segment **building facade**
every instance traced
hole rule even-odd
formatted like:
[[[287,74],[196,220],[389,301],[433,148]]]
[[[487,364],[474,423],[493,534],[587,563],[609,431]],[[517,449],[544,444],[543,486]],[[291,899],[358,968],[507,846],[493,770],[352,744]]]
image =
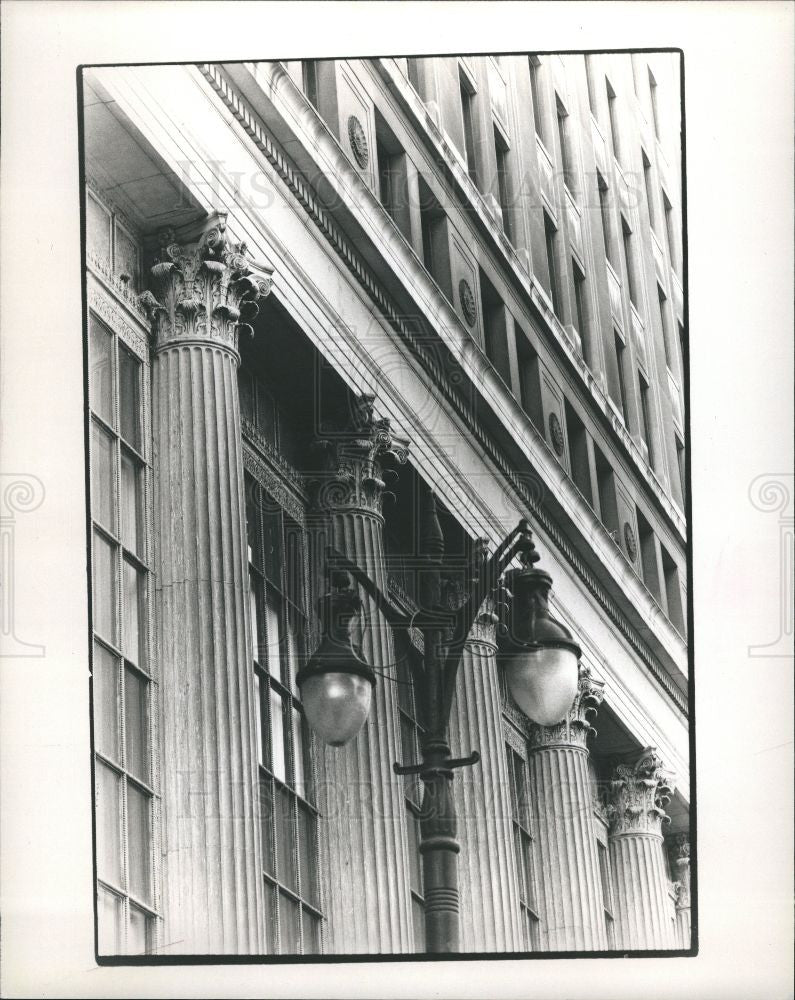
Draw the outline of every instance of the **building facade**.
[[[393,764],[416,761],[423,734],[422,641],[416,630],[394,634],[367,596],[356,629],[377,677],[369,719],[357,739],[340,749],[323,745],[307,726],[295,675],[319,642],[328,545],[358,564],[410,616],[416,609],[417,509],[432,489],[445,546],[448,600],[477,538],[495,548],[521,517],[529,519],[554,586],[551,604],[582,646],[578,694],[564,722],[549,728],[532,723],[509,697],[499,662],[501,602],[484,603],[464,651],[451,720],[453,754],[480,753],[480,764],[456,773],[453,786],[459,815],[462,953],[670,950],[691,948],[684,311],[678,54],[646,53],[270,62],[86,69],[82,81],[92,549],[93,727],[99,955],[406,955],[423,951],[425,899],[418,845],[421,784],[394,773]]]

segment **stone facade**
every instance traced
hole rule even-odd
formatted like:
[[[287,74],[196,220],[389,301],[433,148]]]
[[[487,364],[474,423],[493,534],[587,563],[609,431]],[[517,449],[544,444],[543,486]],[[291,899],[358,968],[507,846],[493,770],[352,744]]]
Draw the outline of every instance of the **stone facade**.
[[[97,799],[100,942],[111,954],[401,954],[423,950],[424,917],[460,905],[459,950],[471,953],[687,950],[691,948],[686,534],[684,464],[684,357],[677,56],[460,57],[87,69],[86,74],[86,256],[90,350],[95,591],[117,579],[114,600],[95,608],[95,752],[104,784]],[[464,646],[453,695],[449,741],[453,757],[481,759],[444,780],[458,816],[457,890],[423,883],[412,789],[393,769],[440,735],[425,732],[423,618],[421,508],[432,491],[440,516],[434,532],[453,609],[477,560],[527,517],[554,583],[550,606],[582,647],[578,693],[563,722],[545,728],[524,717],[505,690],[499,656],[509,592],[497,589],[481,607]],[[317,609],[331,549],[356,564],[409,624],[399,641],[376,600],[364,592],[355,634],[376,677],[370,717],[354,743],[324,748],[308,731],[293,675],[321,637]],[[131,662],[124,636],[150,636],[147,660]],[[135,771],[135,732],[145,733],[151,769]],[[110,751],[102,740],[122,719],[128,742]],[[121,688],[100,687],[100,666],[110,657]],[[101,622],[121,620],[121,647]],[[115,528],[105,517],[108,495],[120,511]],[[195,167],[178,178],[164,165],[178,161]],[[127,149],[124,171],[109,151]]]

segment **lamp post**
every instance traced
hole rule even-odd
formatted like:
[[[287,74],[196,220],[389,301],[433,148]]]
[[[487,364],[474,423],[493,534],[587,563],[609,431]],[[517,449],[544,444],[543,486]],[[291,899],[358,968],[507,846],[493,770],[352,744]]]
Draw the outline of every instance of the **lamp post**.
[[[562,721],[577,693],[579,649],[566,628],[550,616],[546,599],[553,580],[546,572],[533,568],[538,559],[529,522],[523,519],[488,558],[483,541],[476,546],[466,597],[456,612],[442,606],[444,542],[433,493],[426,487],[421,494],[419,556],[417,571],[418,612],[409,619],[357,564],[329,550],[332,588],[321,604],[325,638],[297,677],[308,722],[328,744],[341,745],[353,738],[365,722],[375,677],[351,636],[351,621],[360,608],[357,586],[361,586],[373,599],[392,629],[419,628],[424,641],[421,695],[426,726],[419,764],[393,764],[397,775],[419,774],[424,787],[420,818],[420,852],[423,864],[426,952],[435,954],[459,952],[458,855],[460,851],[452,785],[453,770],[478,763],[478,752],[459,758],[451,757],[448,731],[456,678],[469,633],[486,598],[498,589],[502,577],[511,601],[500,647],[508,684],[515,699],[532,720],[547,725]],[[517,555],[523,564],[518,568],[508,568]]]

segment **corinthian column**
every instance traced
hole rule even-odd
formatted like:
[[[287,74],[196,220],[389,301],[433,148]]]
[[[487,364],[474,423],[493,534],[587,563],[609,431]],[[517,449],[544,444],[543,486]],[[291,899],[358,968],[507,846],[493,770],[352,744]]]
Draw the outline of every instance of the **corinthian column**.
[[[532,724],[529,748],[530,786],[537,847],[540,919],[539,928],[541,950],[601,950],[607,947],[597,843],[594,824],[592,790],[589,776],[587,738],[594,731],[591,720],[603,698],[603,683],[592,678],[588,667],[580,664],[578,691],[571,709],[563,721],[551,728]]]
[[[393,763],[401,758],[396,688],[389,678],[395,662],[391,630],[369,596],[362,592],[364,626],[361,638],[366,660],[377,672],[387,667],[387,677],[377,677],[369,719],[356,739],[342,748],[318,747],[318,780],[319,836],[323,858],[324,902],[327,920],[324,950],[328,953],[385,953],[412,951],[409,875],[402,785],[392,771]],[[365,570],[384,593],[388,592],[384,557],[382,504],[385,487],[381,464],[388,455],[401,463],[406,461],[407,445],[393,438],[388,420],[373,418],[373,395],[358,398],[349,422],[335,434],[319,442],[323,473],[314,485],[314,507],[334,547]]]
[[[688,949],[692,946],[691,935],[690,899],[690,849],[689,836],[685,834],[677,834],[667,840],[671,873],[678,887],[675,908],[676,916],[677,946]]]
[[[495,951],[522,951],[526,948],[519,921],[519,904],[513,872],[511,800],[502,726],[502,708],[497,669],[496,616],[489,601],[485,603],[464,648],[457,679],[450,724],[452,755],[467,755],[475,749],[480,752],[480,762],[473,767],[461,769],[455,779],[461,850],[459,857],[460,925],[460,946],[462,952]]]
[[[253,266],[241,246],[228,243],[223,219],[195,242],[182,246],[166,233],[158,260],[151,269],[152,289],[141,298],[154,323],[154,359],[152,368],[155,538],[155,594],[158,619],[160,681],[163,702],[162,775],[165,862],[163,901],[165,950],[172,954],[256,953],[262,950],[261,860],[255,807],[256,769],[251,697],[252,681],[246,622],[246,535],[237,379],[237,336],[257,312],[256,302],[270,291],[270,268]]]
[[[668,821],[664,808],[672,793],[671,777],[654,749],[648,747],[633,765],[620,764],[616,767],[611,784],[607,809],[610,820],[610,852],[615,901],[615,926],[616,948],[620,950],[653,949],[671,949],[678,946],[673,933],[668,895],[669,885],[663,851],[662,823]]]

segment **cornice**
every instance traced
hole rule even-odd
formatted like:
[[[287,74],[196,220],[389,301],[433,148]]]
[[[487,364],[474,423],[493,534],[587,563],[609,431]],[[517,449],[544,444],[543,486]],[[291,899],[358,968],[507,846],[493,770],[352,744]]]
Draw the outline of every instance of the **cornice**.
[[[521,504],[527,508],[632,648],[682,713],[687,716],[687,700],[633,625],[598,581],[594,573],[574,550],[524,475],[515,471],[506,453],[473,417],[459,389],[445,375],[439,356],[427,350],[419,331],[413,325],[404,321],[401,311],[383,288],[330,215],[319,203],[308,184],[260,122],[256,113],[247,100],[214,64],[202,64],[199,69],[206,80],[270,164],[301,206],[378,308],[382,315],[414,356],[474,439],[497,468]]]

